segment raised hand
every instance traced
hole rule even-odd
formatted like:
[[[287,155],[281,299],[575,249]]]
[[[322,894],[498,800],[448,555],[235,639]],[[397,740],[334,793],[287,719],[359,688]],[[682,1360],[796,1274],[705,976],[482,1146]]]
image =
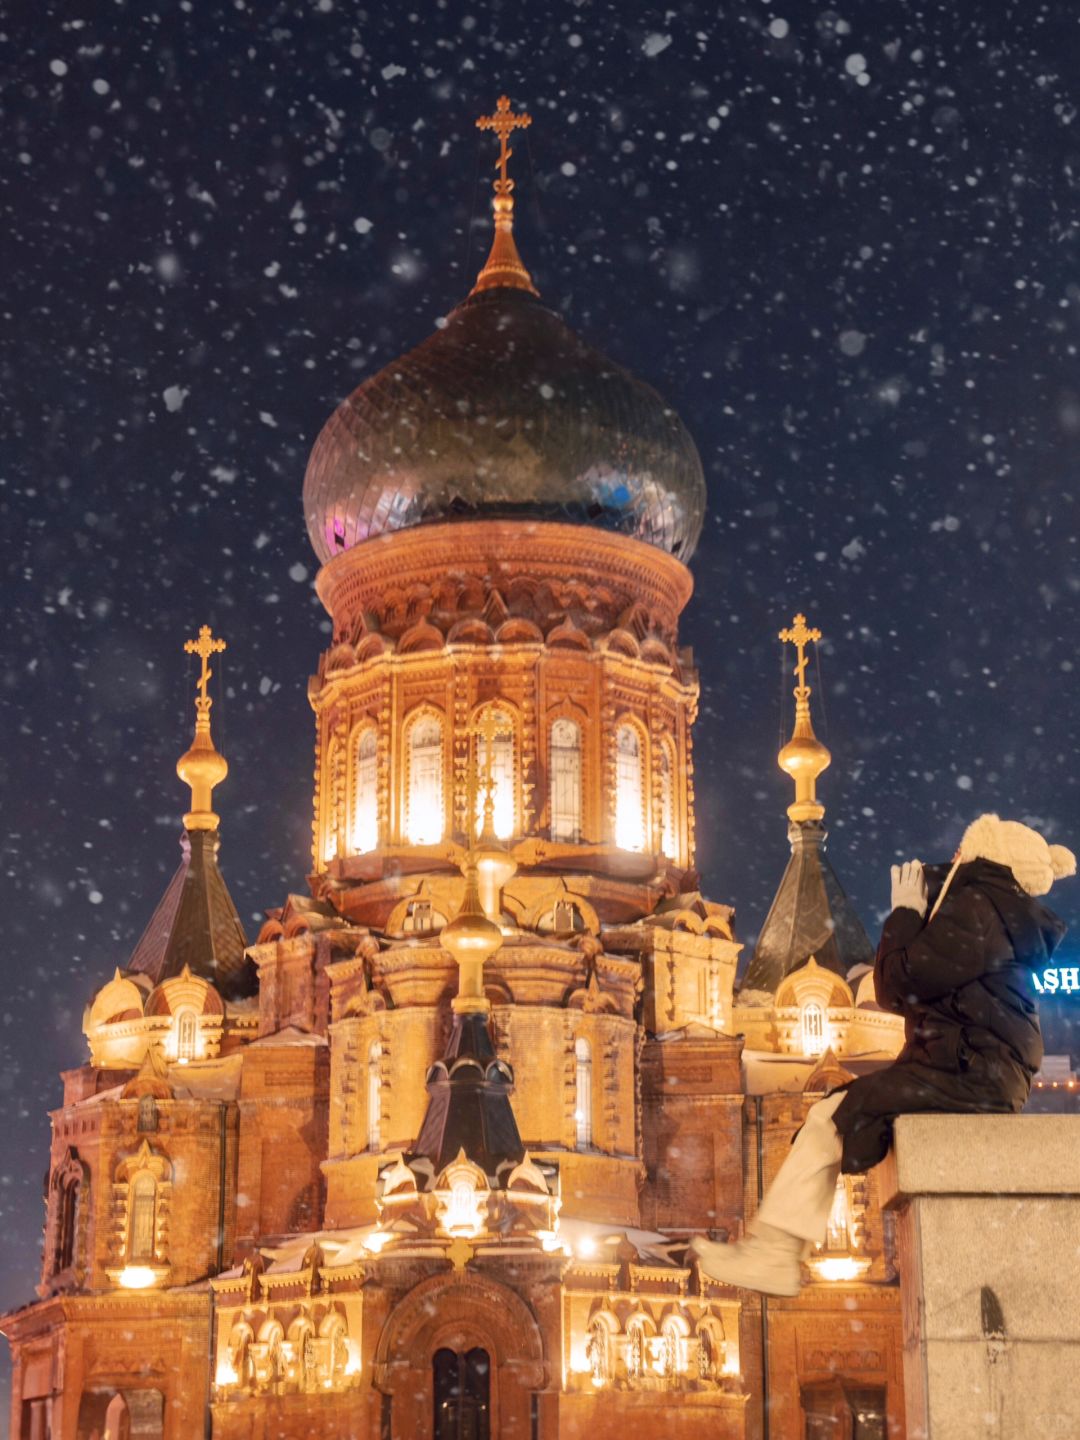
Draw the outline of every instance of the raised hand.
[[[921,916],[925,915],[928,901],[926,883],[922,864],[918,859],[891,867],[891,906],[894,910],[901,907],[913,909]]]

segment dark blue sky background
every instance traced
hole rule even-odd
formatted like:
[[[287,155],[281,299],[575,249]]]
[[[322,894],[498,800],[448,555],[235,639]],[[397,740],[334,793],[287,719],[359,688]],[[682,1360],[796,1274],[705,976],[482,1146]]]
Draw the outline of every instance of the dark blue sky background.
[[[326,639],[299,499],[308,450],[331,409],[363,376],[424,337],[469,287],[487,246],[491,142],[472,123],[504,89],[535,118],[517,147],[519,243],[543,294],[585,337],[656,386],[680,411],[701,449],[711,500],[683,637],[697,652],[703,691],[696,750],[700,862],[710,896],[736,904],[742,938],[753,940],[785,862],[788,782],[774,767],[779,732],[792,718],[775,632],[800,608],[825,631],[817,722],[835,757],[824,783],[833,863],[872,932],[888,899],[887,866],[898,857],[945,858],[973,814],[994,807],[1076,847],[1080,841],[1078,464],[1080,460],[1078,11],[1072,3],[847,3],[443,5],[116,3],[10,8],[2,20],[0,203],[3,602],[4,990],[0,1027],[5,1144],[0,1186],[0,1306],[30,1299],[37,1274],[48,1109],[60,1097],[55,1071],[82,1062],[82,1006],[133,946],[175,864],[184,795],[172,767],[189,740],[193,674],[181,642],[206,620],[228,639],[214,726],[233,771],[220,793],[224,869],[246,924],[303,885],[309,862],[312,732],[304,685]],[[1076,926],[1080,888],[1063,884],[1055,904]]]

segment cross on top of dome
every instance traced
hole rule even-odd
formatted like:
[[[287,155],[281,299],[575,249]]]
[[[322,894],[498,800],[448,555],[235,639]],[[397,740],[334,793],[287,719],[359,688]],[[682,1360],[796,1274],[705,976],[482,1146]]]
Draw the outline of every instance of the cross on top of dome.
[[[499,178],[494,182],[496,193],[508,195],[512,193],[514,182],[508,178],[507,165],[513,154],[508,142],[513,131],[518,128],[526,128],[532,124],[532,118],[526,111],[516,115],[510,111],[510,99],[504,95],[498,98],[495,114],[478,118],[476,124],[478,129],[494,131],[500,142],[500,155],[497,163]]]
[[[477,129],[493,131],[499,140],[500,150],[496,165],[498,175],[494,182],[493,206],[495,229],[491,251],[473,289],[473,294],[497,287],[522,289],[534,294],[538,293],[518,253],[513,236],[513,192],[515,183],[508,175],[508,163],[514,152],[508,142],[514,130],[527,128],[533,121],[527,113],[511,113],[509,97],[503,95],[498,99],[495,114],[480,117],[476,122]]]

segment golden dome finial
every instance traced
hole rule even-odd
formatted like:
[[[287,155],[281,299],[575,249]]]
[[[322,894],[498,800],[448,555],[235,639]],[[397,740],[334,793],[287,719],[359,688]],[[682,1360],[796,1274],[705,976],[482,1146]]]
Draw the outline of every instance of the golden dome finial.
[[[201,660],[201,672],[197,682],[195,735],[192,746],[177,762],[177,775],[191,787],[191,811],[183,817],[187,830],[215,830],[220,819],[212,810],[212,790],[228,775],[227,761],[215,749],[210,730],[210,711],[213,703],[208,691],[208,684],[213,672],[207,664],[211,655],[226,650],[225,640],[213,638],[209,626],[203,625],[196,640],[187,640],[184,645],[184,653],[197,654]]]
[[[805,614],[796,614],[792,628],[779,631],[779,640],[796,645],[797,663],[793,672],[797,681],[794,693],[796,704],[795,724],[792,739],[779,751],[778,764],[795,781],[796,799],[786,812],[793,822],[822,820],[826,809],[816,798],[816,780],[831,762],[830,752],[814,735],[809,706],[810,688],[805,681],[807,643],[821,641],[821,631],[807,628]]]
[[[527,113],[511,114],[509,97],[499,97],[494,115],[480,117],[476,122],[477,128],[494,132],[500,141],[500,150],[497,164],[498,176],[494,182],[493,204],[495,231],[489,256],[474,285],[472,294],[498,287],[523,289],[534,295],[538,293],[519,255],[513,236],[514,181],[508,177],[508,163],[513,153],[508,143],[513,130],[531,125],[531,117]]]
[[[457,915],[441,932],[440,943],[453,956],[459,967],[458,992],[451,1004],[456,1013],[489,1013],[490,1005],[485,996],[483,978],[484,963],[498,950],[503,940],[501,928],[486,915],[481,902],[478,885],[478,867],[473,853],[469,852],[462,864],[465,886],[463,900]]]

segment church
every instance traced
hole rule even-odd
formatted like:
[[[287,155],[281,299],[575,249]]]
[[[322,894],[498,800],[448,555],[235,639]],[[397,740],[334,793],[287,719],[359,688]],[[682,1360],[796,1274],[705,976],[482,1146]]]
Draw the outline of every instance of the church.
[[[901,1320],[892,1217],[879,1207],[874,1174],[840,1177],[826,1242],[807,1259],[801,1295],[771,1300],[710,1281],[686,1250],[691,1235],[741,1235],[810,1104],[842,1079],[887,1063],[902,1045],[901,1021],[875,1003],[871,944],[828,862],[818,780],[831,758],[813,732],[806,655],[819,636],[800,614],[779,638],[794,656],[795,730],[778,759],[795,784],[787,821],[791,855],[754,952],[742,967],[732,905],[703,897],[695,867],[694,729],[699,680],[679,633],[707,492],[690,434],[658,393],[578,338],[539,296],[514,240],[510,138],[527,120],[504,100],[479,124],[499,142],[492,246],[472,291],[427,341],[364,381],[332,414],[312,448],[302,498],[332,638],[308,684],[316,731],[311,873],[247,935],[230,894],[220,845],[228,766],[213,740],[213,659],[226,643],[205,627],[185,645],[200,661],[193,741],[176,766],[190,793],[177,872],[162,897],[146,897],[146,931],[94,993],[83,1020],[89,1054],[65,1073],[52,1133],[38,1298],[1,1319],[14,1358],[11,1436],[26,1440],[612,1440],[884,1440],[904,1435]]]

